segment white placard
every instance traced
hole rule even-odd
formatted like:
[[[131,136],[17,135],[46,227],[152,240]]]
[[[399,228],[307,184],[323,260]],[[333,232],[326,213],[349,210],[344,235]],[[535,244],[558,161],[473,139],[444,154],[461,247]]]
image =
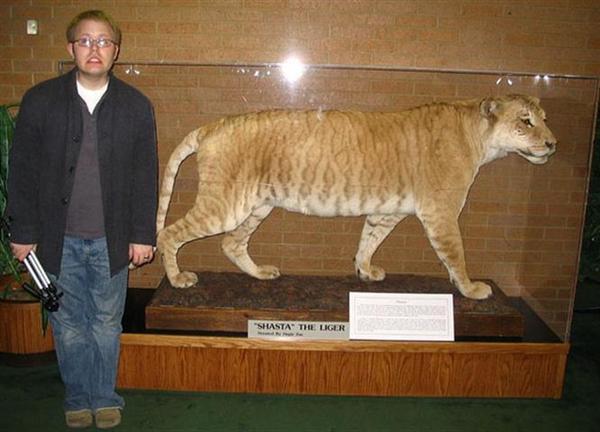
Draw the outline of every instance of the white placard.
[[[252,320],[248,320],[248,338],[279,339],[326,339],[349,340],[349,326],[348,322],[324,322],[302,321]]]
[[[437,341],[454,341],[453,299],[451,294],[422,294],[349,292],[349,309],[350,339],[387,340],[414,340]]]

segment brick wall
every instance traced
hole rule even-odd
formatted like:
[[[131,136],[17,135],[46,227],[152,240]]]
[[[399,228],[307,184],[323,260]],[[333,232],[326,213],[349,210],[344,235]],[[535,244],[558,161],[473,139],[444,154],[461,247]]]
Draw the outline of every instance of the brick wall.
[[[198,62],[278,62],[291,53],[298,55],[305,63],[371,65],[488,70],[502,70],[573,74],[600,74],[600,6],[596,0],[534,0],[522,1],[488,0],[177,0],[120,0],[106,1],[50,0],[8,1],[0,1],[0,100],[15,100],[30,84],[56,74],[56,61],[66,57],[64,31],[69,20],[79,11],[92,7],[103,8],[121,23],[124,33],[121,61],[152,60]],[[26,18],[39,19],[40,34],[32,37],[25,34]]]
[[[527,72],[569,75],[600,75],[600,4],[595,0],[467,1],[291,0],[139,1],[127,0],[103,1],[31,0],[0,3],[0,103],[18,101],[27,87],[58,74],[58,61],[66,59],[64,31],[69,20],[80,11],[93,6],[107,10],[122,26],[124,35],[118,75],[139,87],[153,99],[157,112],[161,169],[178,140],[200,124],[225,114],[282,106],[393,110],[435,100],[447,100],[514,91],[538,94],[549,112],[552,127],[563,143],[554,161],[544,167],[533,167],[515,156],[483,168],[460,218],[471,276],[493,278],[508,294],[527,297],[560,334],[564,333],[574,284],[584,201],[595,88],[592,81],[562,78],[546,86],[526,76],[510,75],[515,84],[509,89],[507,79],[496,85],[497,75],[461,75],[391,72],[368,72],[328,69],[314,71],[293,94],[264,76],[269,69],[169,67],[144,64],[149,62],[256,63],[281,61],[291,53],[306,63]],[[358,218],[322,219],[275,211],[255,234],[250,250],[259,262],[276,264],[286,273],[336,274],[353,272],[352,260],[363,222]],[[377,253],[375,261],[389,271],[446,275],[416,221],[408,220],[398,227]],[[185,246],[179,258],[183,268],[237,271],[220,252],[220,236]],[[187,161],[179,177],[168,221],[182,215],[193,201],[195,186],[194,161]],[[131,273],[131,286],[155,287],[164,273],[158,262]],[[40,35],[26,36],[25,21],[29,18],[39,19]],[[133,64],[140,74],[126,73]]]

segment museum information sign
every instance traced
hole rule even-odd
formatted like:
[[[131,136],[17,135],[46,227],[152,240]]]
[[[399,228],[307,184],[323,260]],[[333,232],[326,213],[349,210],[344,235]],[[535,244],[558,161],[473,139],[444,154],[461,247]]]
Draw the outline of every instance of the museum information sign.
[[[451,294],[416,294],[394,293],[349,292],[349,327],[350,339],[387,340],[454,341],[453,298]]]
[[[349,326],[347,322],[324,322],[302,321],[286,321],[264,320],[248,320],[248,338],[255,338],[278,339],[334,339],[349,340]]]

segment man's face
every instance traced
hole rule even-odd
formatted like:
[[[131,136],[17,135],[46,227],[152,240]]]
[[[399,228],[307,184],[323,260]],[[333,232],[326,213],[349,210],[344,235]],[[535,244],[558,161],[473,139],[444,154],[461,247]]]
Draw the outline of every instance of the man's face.
[[[118,55],[119,50],[119,46],[113,43],[108,46],[101,48],[95,43],[90,47],[81,46],[81,44],[75,42],[67,44],[67,49],[75,61],[80,73],[84,78],[95,79],[106,77]],[[76,28],[74,40],[79,40],[82,38],[90,38],[94,40],[102,39],[115,40],[110,26],[105,22],[90,20],[85,20],[80,22]]]

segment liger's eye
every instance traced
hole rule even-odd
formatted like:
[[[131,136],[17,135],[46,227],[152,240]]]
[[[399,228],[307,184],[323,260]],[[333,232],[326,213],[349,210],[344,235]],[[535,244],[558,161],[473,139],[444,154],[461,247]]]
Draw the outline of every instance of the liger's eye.
[[[521,120],[528,128],[532,128],[534,126],[531,122],[529,118],[521,118]]]

